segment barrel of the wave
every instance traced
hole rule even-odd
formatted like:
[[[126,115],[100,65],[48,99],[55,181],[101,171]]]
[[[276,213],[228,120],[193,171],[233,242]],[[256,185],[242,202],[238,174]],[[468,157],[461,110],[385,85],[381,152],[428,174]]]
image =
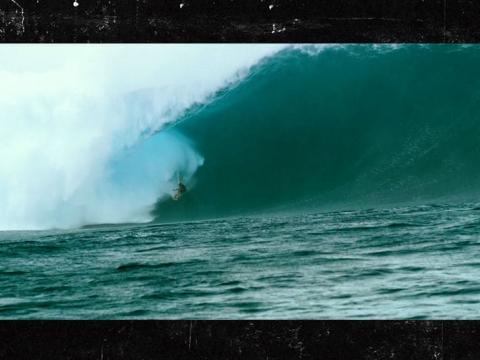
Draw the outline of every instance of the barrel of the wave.
[[[428,202],[439,198],[474,197],[480,188],[478,103],[477,96],[480,83],[480,47],[417,45],[396,46],[347,45],[325,49],[317,53],[294,50],[287,51],[258,65],[247,78],[206,105],[191,112],[174,128],[192,141],[206,163],[195,173],[195,188],[188,191],[189,197],[181,199],[182,206],[173,207],[165,203],[158,203],[154,213],[158,219],[185,219],[185,213],[206,217],[238,215],[262,212],[344,209],[397,205],[406,202]]]

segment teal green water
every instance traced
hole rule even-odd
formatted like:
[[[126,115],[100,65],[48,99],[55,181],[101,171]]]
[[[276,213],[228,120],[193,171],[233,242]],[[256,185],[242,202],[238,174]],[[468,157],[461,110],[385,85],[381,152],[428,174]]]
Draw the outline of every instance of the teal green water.
[[[480,188],[480,141],[479,109],[480,105],[480,46],[408,45],[390,51],[366,45],[353,45],[335,49],[328,49],[315,56],[293,51],[287,52],[259,66],[248,79],[207,106],[193,112],[174,128],[191,139],[205,159],[205,164],[198,170],[193,189],[181,204],[165,202],[158,205],[156,212],[159,219],[177,219],[218,216],[275,208],[289,210],[305,206],[320,209],[363,207],[404,202],[422,203],[439,199],[475,199]]]
[[[165,132],[175,133],[191,142],[204,160],[180,201],[160,200],[152,211],[156,220],[151,224],[100,226],[67,231],[0,232],[0,318],[387,318],[476,318],[480,285],[478,193],[480,188],[480,46],[440,45],[407,45],[396,48],[367,45],[349,45],[312,53],[290,49],[257,65],[244,81],[218,94],[210,103],[194,108]]]
[[[0,319],[38,318],[110,319],[141,318],[198,319],[293,318],[315,319],[466,318],[479,318],[480,270],[478,234],[480,230],[479,209],[474,203],[454,206],[423,206],[278,216],[243,217],[181,223],[102,227],[71,231],[1,233],[0,297]]]

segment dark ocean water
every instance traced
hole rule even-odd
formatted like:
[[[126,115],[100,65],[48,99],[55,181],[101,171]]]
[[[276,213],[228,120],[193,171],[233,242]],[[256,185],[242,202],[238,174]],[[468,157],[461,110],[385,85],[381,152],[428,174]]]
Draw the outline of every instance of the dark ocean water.
[[[273,319],[280,318],[354,319],[361,318],[476,318],[480,307],[480,211],[476,204],[432,205],[288,215],[240,217],[182,223],[108,226],[69,231],[13,232],[0,232],[0,317],[4,319],[51,319],[55,318],[88,319],[157,318]]]

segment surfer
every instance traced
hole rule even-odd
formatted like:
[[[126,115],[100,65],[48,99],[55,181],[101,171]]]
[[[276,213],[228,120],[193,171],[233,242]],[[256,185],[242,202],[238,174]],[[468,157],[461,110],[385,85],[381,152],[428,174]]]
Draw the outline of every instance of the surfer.
[[[175,190],[174,188],[175,193],[173,197],[174,201],[175,200],[181,199],[179,198],[185,193],[187,189],[185,185],[180,179],[178,182],[178,186]]]

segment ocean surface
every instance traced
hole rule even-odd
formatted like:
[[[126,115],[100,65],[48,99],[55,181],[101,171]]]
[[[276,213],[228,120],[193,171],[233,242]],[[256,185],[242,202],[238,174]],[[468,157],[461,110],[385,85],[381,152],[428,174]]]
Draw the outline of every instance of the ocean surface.
[[[241,217],[168,224],[106,226],[72,231],[0,232],[1,246],[0,251],[0,317],[4,319],[114,319],[137,318],[182,319],[359,319],[363,318],[390,319],[479,318],[480,262],[479,255],[480,208],[475,204],[455,205],[430,205],[290,215]]]
[[[0,123],[0,318],[81,319],[160,318],[189,319],[365,318],[388,319],[480,318],[480,45],[365,45],[289,46],[273,51],[258,51],[253,61],[240,49],[194,50],[203,57],[202,67],[195,62],[178,69],[172,59],[162,77],[145,76],[149,84],[113,98],[101,95],[79,99],[54,87],[43,95],[25,95],[27,87],[15,88],[19,95],[0,100],[0,112],[16,115],[17,122]],[[188,190],[177,202],[172,199],[172,192],[180,178]],[[221,66],[237,58],[235,79]],[[165,46],[165,54],[183,64],[181,59]],[[166,78],[169,82],[152,90],[151,84]],[[204,57],[212,52],[219,56],[211,59]]]

